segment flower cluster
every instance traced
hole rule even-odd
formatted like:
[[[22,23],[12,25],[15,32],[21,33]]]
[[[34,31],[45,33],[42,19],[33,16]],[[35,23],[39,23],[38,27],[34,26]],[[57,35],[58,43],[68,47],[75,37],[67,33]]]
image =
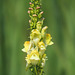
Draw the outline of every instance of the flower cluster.
[[[32,20],[29,20],[31,30],[30,37],[30,41],[25,41],[24,45],[24,49],[23,47],[22,51],[27,53],[27,57],[26,55],[25,59],[27,63],[26,66],[27,69],[30,68],[32,72],[36,75],[42,75],[43,73],[43,68],[45,64],[45,62],[47,58],[46,53],[45,55],[46,48],[48,45],[52,45],[53,43],[51,40],[52,38],[50,34],[46,33],[46,31],[48,27],[46,26],[43,27],[43,24],[44,18],[42,18],[43,11],[41,9],[41,5],[40,0],[31,0],[30,4],[29,2],[30,6],[28,12],[31,19]]]

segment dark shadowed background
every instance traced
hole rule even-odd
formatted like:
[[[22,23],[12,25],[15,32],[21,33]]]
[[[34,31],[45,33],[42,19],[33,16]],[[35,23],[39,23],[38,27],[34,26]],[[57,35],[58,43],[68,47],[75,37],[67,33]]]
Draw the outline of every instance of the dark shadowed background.
[[[42,0],[42,9],[44,12],[43,16],[45,17],[44,26],[47,25],[48,27],[48,28],[47,32],[51,34],[53,38],[54,45],[50,46],[47,47],[47,51],[46,51],[48,58],[48,62],[47,60],[46,64],[44,68],[45,72],[45,75],[75,75],[75,0]],[[29,5],[29,0],[0,0],[0,75],[31,75],[31,73],[32,72],[28,71],[26,73],[25,68],[26,63],[24,59],[25,59],[26,54],[21,51],[22,47],[23,49],[23,44],[26,40],[30,40],[28,39],[30,31],[28,30],[29,26],[28,20],[30,19],[27,13]]]

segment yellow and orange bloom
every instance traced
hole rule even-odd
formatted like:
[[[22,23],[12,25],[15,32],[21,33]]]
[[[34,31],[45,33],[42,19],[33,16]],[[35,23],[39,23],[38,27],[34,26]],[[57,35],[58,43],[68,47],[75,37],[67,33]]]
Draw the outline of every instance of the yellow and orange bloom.
[[[30,41],[26,41],[24,44],[24,49],[23,47],[22,51],[27,53],[29,49],[30,43]]]
[[[28,53],[26,54],[30,54],[30,53],[34,48],[33,41],[26,41],[24,44],[24,49],[23,47],[22,51]]]

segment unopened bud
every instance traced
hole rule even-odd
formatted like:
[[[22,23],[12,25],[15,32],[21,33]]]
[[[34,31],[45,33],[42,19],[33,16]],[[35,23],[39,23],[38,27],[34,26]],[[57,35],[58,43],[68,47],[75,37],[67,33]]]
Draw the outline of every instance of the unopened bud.
[[[33,3],[29,2],[30,5]]]
[[[29,8],[29,10],[33,10],[33,8]]]
[[[38,9],[40,9],[40,7],[35,8]]]
[[[31,20],[29,20],[29,23],[31,23]]]
[[[42,14],[43,14],[43,10],[42,12],[39,13]]]
[[[30,11],[27,12],[30,13]]]
[[[33,13],[33,17],[36,17],[38,15],[34,14]]]

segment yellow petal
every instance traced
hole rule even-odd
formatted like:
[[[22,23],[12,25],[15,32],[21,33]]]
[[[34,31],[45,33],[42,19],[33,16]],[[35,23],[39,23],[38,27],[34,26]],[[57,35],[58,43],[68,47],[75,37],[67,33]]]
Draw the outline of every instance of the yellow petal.
[[[48,27],[46,26],[42,28],[42,32],[45,32],[46,31]]]
[[[45,40],[47,45],[49,45],[51,41],[52,38],[50,34],[46,34],[46,40]]]
[[[22,51],[25,52],[25,48],[23,48]]]
[[[37,50],[33,50],[30,55],[31,56],[36,54],[39,58],[39,54]]]
[[[36,65],[39,61],[40,60],[38,51],[37,50],[33,50],[30,55],[30,60],[33,65]]]
[[[50,45],[54,44],[55,43],[51,41],[49,44]]]
[[[32,63],[30,61],[30,55],[28,54],[25,60],[26,60],[28,64]]]
[[[43,43],[42,41],[38,43],[38,48],[39,46],[40,50],[46,50],[44,42]]]
[[[44,54],[43,57],[44,59],[46,56],[46,54]]]
[[[27,41],[24,43],[25,51],[26,52],[27,52],[29,48],[30,42],[31,41]]]
[[[31,41],[32,39],[34,43],[36,46],[37,44],[40,40],[41,38],[41,34],[38,29],[34,29],[31,31],[30,37]]]
[[[38,21],[36,27],[37,25],[37,29],[40,31],[42,27],[41,21]]]
[[[39,30],[37,29],[33,29],[32,32],[32,34],[40,34]]]
[[[39,48],[41,45],[45,46],[44,41],[43,43],[42,41],[38,43]]]
[[[30,38],[30,39],[37,38],[41,39],[39,38],[41,38],[41,34],[38,29],[34,29],[31,31]]]
[[[46,32],[44,31],[46,31],[48,27],[46,26],[44,27],[43,27],[41,32],[42,36],[43,37],[44,37]]]

